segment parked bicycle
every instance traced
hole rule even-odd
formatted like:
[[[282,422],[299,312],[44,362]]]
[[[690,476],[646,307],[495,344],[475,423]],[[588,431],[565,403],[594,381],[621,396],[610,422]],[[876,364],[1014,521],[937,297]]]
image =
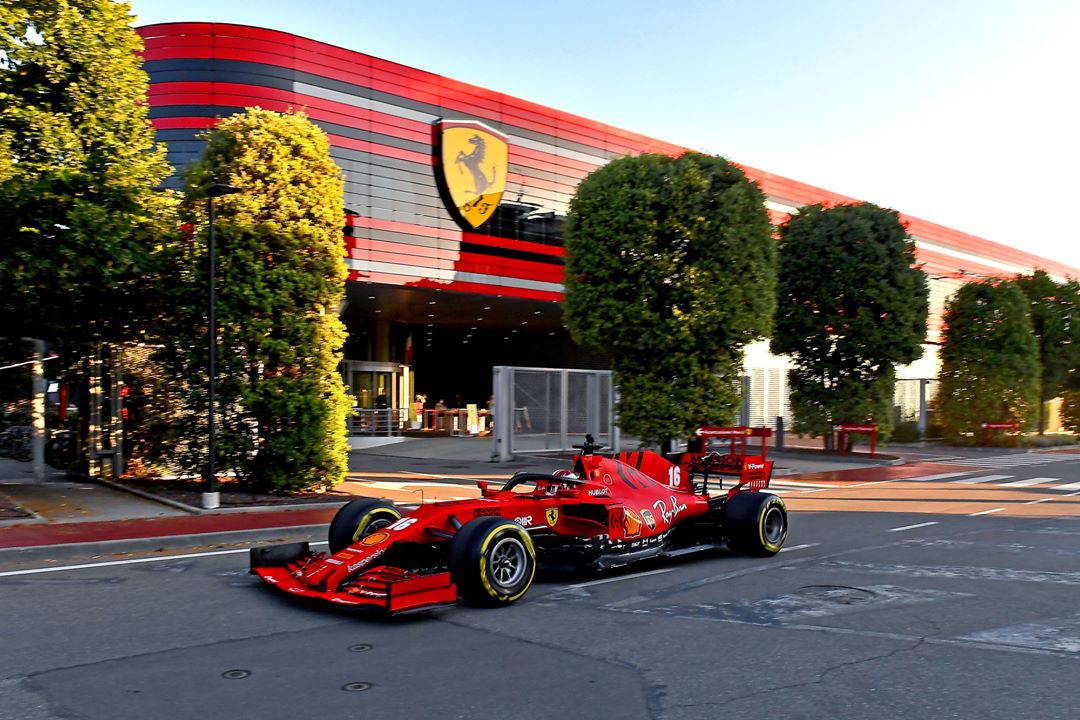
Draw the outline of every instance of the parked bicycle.
[[[31,461],[33,457],[32,430],[31,426],[14,426],[0,434],[0,454],[8,456],[20,461],[27,462]]]

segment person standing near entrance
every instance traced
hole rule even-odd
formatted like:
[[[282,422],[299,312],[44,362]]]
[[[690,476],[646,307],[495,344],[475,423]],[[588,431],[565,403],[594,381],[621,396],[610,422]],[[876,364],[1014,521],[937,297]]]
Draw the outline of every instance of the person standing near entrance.
[[[377,431],[381,434],[387,432],[391,426],[391,422],[388,397],[381,389],[375,399]]]

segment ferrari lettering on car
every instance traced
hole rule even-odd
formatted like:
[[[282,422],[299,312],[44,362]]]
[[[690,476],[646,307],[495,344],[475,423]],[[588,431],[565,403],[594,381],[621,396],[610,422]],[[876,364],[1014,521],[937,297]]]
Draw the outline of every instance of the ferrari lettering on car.
[[[664,457],[645,450],[604,456],[589,435],[570,469],[553,473],[517,472],[500,489],[479,481],[480,498],[427,503],[407,512],[384,500],[363,497],[346,503],[333,518],[328,533],[329,553],[313,552],[308,542],[252,548],[250,572],[292,596],[398,613],[466,601],[477,605],[506,606],[525,596],[538,570],[548,566],[603,570],[651,558],[722,549],[767,557],[780,551],[788,535],[787,510],[781,498],[766,492],[773,464],[761,458],[701,453]],[[739,476],[726,489],[716,476],[734,474]]]

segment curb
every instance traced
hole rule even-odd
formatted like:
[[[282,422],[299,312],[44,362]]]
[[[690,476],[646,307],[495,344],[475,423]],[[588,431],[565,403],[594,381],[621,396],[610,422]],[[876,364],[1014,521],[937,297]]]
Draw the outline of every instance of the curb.
[[[260,505],[221,507],[210,509],[201,508],[135,488],[104,478],[96,478],[86,475],[76,475],[82,480],[101,484],[116,490],[126,492],[151,501],[157,502],[194,515],[216,515],[221,514],[297,510],[304,509],[320,509],[341,507],[344,501],[300,503],[283,503],[275,505]]]
[[[322,524],[272,528],[139,538],[6,548],[0,548],[0,561],[7,562],[19,561],[36,562],[48,560],[86,559],[128,553],[200,548],[206,546],[238,544],[322,540],[327,527]]]
[[[203,509],[194,507],[186,504],[166,498],[135,488],[124,485],[105,478],[95,477],[80,474],[76,476],[85,481],[97,483],[116,490],[126,492],[142,498],[163,504],[188,513],[197,515],[205,513]]]

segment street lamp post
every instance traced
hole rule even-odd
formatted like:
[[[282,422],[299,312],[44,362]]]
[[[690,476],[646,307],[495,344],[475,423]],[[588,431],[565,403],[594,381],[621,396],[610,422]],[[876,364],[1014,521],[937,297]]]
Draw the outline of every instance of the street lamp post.
[[[209,234],[208,251],[209,256],[208,285],[208,333],[209,355],[208,378],[208,443],[207,488],[202,495],[202,507],[206,509],[214,509],[220,506],[220,494],[217,488],[216,471],[216,431],[215,416],[217,331],[216,312],[216,251],[214,198],[239,192],[240,189],[226,184],[216,183],[209,186],[207,195],[209,224]]]

